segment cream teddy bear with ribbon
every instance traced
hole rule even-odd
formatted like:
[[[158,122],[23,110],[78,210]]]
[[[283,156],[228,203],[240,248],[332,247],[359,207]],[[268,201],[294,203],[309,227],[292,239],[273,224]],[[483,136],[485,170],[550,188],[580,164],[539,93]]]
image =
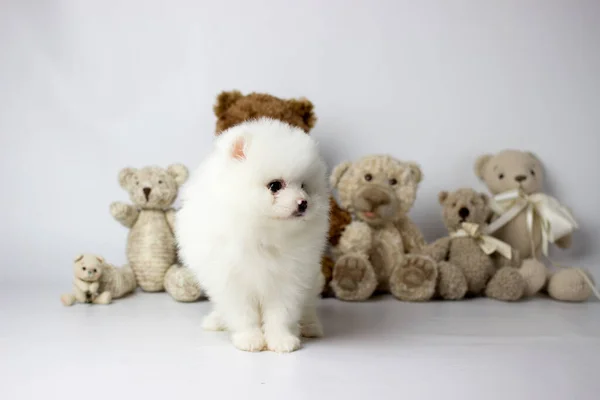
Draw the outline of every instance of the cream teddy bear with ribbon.
[[[548,271],[539,260],[544,256],[548,259],[548,246],[551,242],[563,249],[571,247],[573,233],[579,227],[569,210],[552,197],[543,192],[544,169],[539,158],[533,153],[508,149],[493,155],[487,154],[479,157],[475,164],[476,175],[483,181],[494,196],[490,204],[495,214],[487,232],[515,248],[519,256],[530,269],[524,273],[528,278],[527,294],[533,294],[543,289],[551,298],[564,301],[585,301],[593,292],[600,298],[591,275],[579,268],[563,267],[554,272]]]

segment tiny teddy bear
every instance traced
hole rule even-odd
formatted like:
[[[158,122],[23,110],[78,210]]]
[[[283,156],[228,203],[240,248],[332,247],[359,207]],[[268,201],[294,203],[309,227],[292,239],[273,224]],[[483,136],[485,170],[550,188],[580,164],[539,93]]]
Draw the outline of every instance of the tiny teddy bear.
[[[165,290],[165,277],[169,268],[174,268],[173,274],[169,274],[170,279],[177,280],[179,272],[186,271],[177,264],[176,244],[174,237],[174,221],[175,211],[171,206],[175,202],[179,187],[188,179],[188,170],[184,165],[174,164],[165,169],[155,166],[150,166],[139,169],[125,168],[119,172],[119,185],[128,192],[133,205],[117,202],[111,203],[110,210],[113,217],[124,226],[129,228],[127,247],[127,258],[136,278],[138,284],[145,292],[156,292]],[[170,295],[177,297],[178,291]],[[178,288],[177,283],[173,287]]]
[[[438,265],[441,275],[449,268],[459,268],[464,277],[465,287],[462,280],[447,281],[466,289],[465,295],[472,297],[482,295],[499,300],[508,301],[515,301],[520,299],[524,296],[526,281],[516,268],[508,266],[496,269],[491,255],[496,253],[505,258],[508,263],[519,264],[514,259],[511,247],[507,244],[484,234],[487,219],[491,213],[488,203],[489,199],[487,195],[468,188],[462,188],[453,192],[443,191],[439,193],[438,199],[443,208],[442,212],[444,223],[450,234],[430,244],[423,249],[423,254],[429,255]],[[447,285],[439,288],[442,296],[451,289]]]
[[[83,254],[77,256],[74,261],[73,271],[75,276],[73,282],[73,294],[65,294],[61,296],[62,303],[66,306],[70,306],[77,302],[81,303],[108,304],[112,302],[112,294],[108,291],[100,291],[100,279],[103,272],[104,258],[90,254]]]
[[[354,216],[354,220],[346,227],[333,250],[336,260],[332,271],[331,287],[336,297],[348,301],[359,301],[368,299],[374,292],[390,292],[400,299],[404,299],[404,293],[396,291],[394,283],[404,271],[399,271],[397,267],[403,259],[405,254],[417,251],[425,244],[422,234],[407,215],[415,201],[418,186],[422,179],[421,169],[416,163],[401,161],[386,155],[370,155],[353,162],[344,162],[335,167],[331,176],[331,186],[338,190],[341,206]],[[436,274],[421,274],[417,279],[424,280],[435,286]]]
[[[283,121],[298,127],[308,134],[315,125],[317,120],[312,102],[306,98],[288,99],[279,98],[270,94],[253,92],[245,95],[237,90],[220,92],[213,107],[214,114],[217,118],[215,135],[217,135],[226,130],[245,121],[262,117],[267,117]],[[328,241],[329,245],[325,254],[322,259],[323,288],[322,295],[328,297],[333,295],[330,285],[334,263],[330,253],[331,248],[337,245],[342,233],[352,220],[350,213],[339,206],[334,198],[330,196],[330,217]],[[180,281],[180,285],[185,285],[193,290],[193,284],[186,283],[182,275]],[[187,271],[182,270],[182,274],[190,275]]]
[[[592,276],[578,268],[565,268],[552,273],[539,260],[542,254],[547,255],[547,248],[549,241],[562,249],[570,248],[572,240],[572,233],[578,226],[567,208],[562,206],[553,198],[543,193],[544,169],[541,160],[532,152],[507,149],[494,155],[485,153],[476,160],[474,168],[476,174],[494,196],[490,202],[495,213],[490,226],[491,234],[512,246],[523,261],[521,272],[527,281],[526,294],[532,295],[543,289],[552,299],[575,302],[586,301],[594,290]]]

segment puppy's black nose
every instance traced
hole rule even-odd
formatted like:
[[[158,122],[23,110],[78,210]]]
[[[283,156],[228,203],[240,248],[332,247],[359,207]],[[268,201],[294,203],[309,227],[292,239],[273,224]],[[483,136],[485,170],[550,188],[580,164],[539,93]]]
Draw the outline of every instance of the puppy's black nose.
[[[515,179],[517,182],[521,182],[527,179],[527,176],[525,175],[517,175],[515,178]]]
[[[147,187],[145,187],[144,189],[143,187],[143,192],[146,198],[147,201],[148,199],[148,198],[151,192],[151,188]]]
[[[306,200],[302,200],[298,202],[298,212],[303,213],[305,212],[308,206],[308,202]]]
[[[469,209],[465,207],[463,207],[459,209],[459,216],[464,219],[468,217],[470,213]]]

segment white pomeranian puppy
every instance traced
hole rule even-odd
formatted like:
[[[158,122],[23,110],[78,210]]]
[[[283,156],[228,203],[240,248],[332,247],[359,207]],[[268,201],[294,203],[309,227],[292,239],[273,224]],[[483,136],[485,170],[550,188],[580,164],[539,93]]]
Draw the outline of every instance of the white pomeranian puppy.
[[[266,348],[275,352],[292,352],[300,347],[300,337],[322,337],[322,328],[316,312],[316,304],[323,284],[320,263],[325,248],[329,218],[328,187],[325,164],[314,140],[302,130],[277,120],[262,118],[232,127],[216,138],[213,150],[193,174],[181,193],[182,206],[176,216],[175,233],[182,262],[194,272],[214,307],[202,323],[206,330],[230,330],[233,345],[244,351],[260,351]]]

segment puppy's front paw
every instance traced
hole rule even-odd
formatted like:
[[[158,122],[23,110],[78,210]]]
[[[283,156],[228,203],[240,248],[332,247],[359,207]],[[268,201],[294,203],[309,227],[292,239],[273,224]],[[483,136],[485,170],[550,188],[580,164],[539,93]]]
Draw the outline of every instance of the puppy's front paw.
[[[262,331],[258,330],[249,331],[237,332],[232,335],[232,342],[234,346],[240,350],[244,351],[255,352],[262,351],[265,346],[265,340]]]
[[[278,353],[287,353],[292,352],[300,348],[301,341],[298,337],[286,332],[271,334],[267,337],[267,345],[269,350]]]
[[[226,329],[225,325],[219,314],[215,311],[212,311],[209,315],[204,318],[202,324],[202,329],[210,331],[222,331]]]

